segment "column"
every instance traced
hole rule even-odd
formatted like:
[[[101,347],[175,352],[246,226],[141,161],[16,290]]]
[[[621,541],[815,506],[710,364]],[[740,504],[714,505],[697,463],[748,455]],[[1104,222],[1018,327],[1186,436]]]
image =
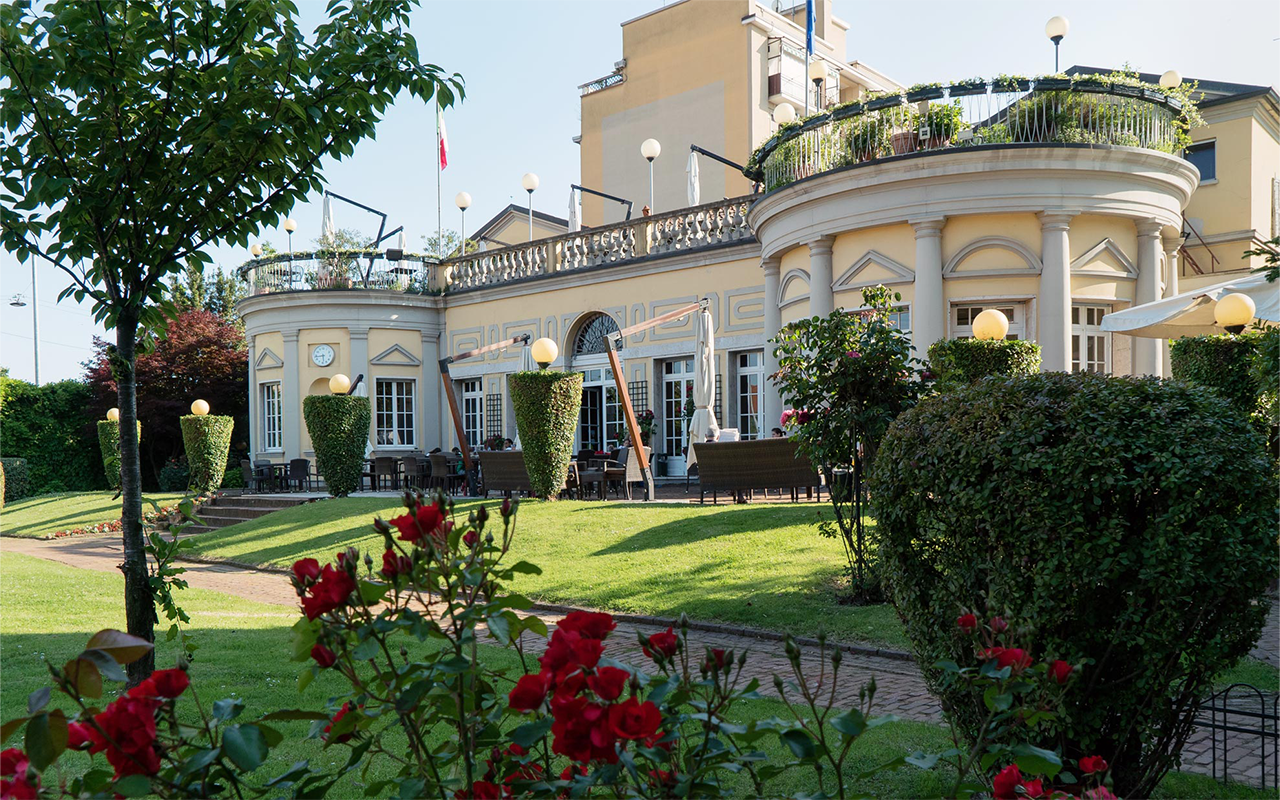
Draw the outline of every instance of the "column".
[[[1163,297],[1168,298],[1175,296],[1179,293],[1180,275],[1179,252],[1184,240],[1182,236],[1162,237],[1162,244],[1165,260],[1165,279]],[[1162,374],[1167,377],[1171,377],[1170,349],[1167,342],[1161,341],[1162,360]]]
[[[364,375],[364,385],[367,390],[370,404],[376,403],[376,387],[373,377],[370,373],[368,346],[369,329],[365,327],[348,327],[349,371],[348,377],[354,382],[359,375]],[[375,430],[376,422],[371,413],[371,423],[368,435],[370,443],[376,442]]]
[[[303,416],[302,399],[299,383],[300,358],[299,345],[299,331],[283,331],[283,377],[281,385],[282,433],[284,451],[283,460],[302,457],[301,434],[305,421]]]
[[[1042,232],[1041,258],[1042,268],[1038,298],[1039,333],[1038,338],[1041,349],[1042,371],[1071,371],[1071,277],[1070,273],[1069,224],[1073,214],[1055,211],[1039,213]]]
[[[944,338],[946,327],[946,312],[943,287],[942,232],[946,217],[910,220],[915,232],[915,264],[914,297],[911,310],[911,331],[912,345],[917,358],[926,359],[930,345]]]
[[[256,368],[256,357],[255,336],[246,333],[249,372],[248,377],[248,410],[249,428],[248,432],[249,456],[251,462],[256,456],[259,442],[258,437],[259,424],[258,391]]]
[[[436,447],[444,448],[445,441],[442,426],[446,413],[441,402],[440,344],[442,332],[436,325],[421,330],[422,349],[423,357],[419,412],[422,419],[421,432],[422,430],[421,449],[427,452]]]
[[[832,248],[835,236],[823,236],[809,244],[810,257],[809,316],[828,316],[834,311],[833,274]]]
[[[765,375],[763,390],[763,424],[762,437],[767,437],[772,428],[778,426],[783,408],[780,391],[770,378],[779,368],[773,345],[770,341],[776,337],[781,327],[781,315],[778,296],[780,280],[780,257],[774,256],[762,260],[764,276],[764,356],[763,360]]]
[[[1138,244],[1137,265],[1138,271],[1135,304],[1140,305],[1158,300],[1160,296],[1160,286],[1161,224],[1153,219],[1135,222]],[[1134,336],[1132,340],[1132,371],[1134,375],[1161,377],[1160,339]]]

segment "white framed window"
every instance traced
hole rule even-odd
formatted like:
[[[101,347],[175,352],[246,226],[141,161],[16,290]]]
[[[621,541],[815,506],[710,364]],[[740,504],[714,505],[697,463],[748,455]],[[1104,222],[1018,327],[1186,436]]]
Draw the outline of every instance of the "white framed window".
[[[973,337],[972,322],[983,310],[994,308],[1002,312],[1009,321],[1009,329],[1005,338],[1009,340],[1025,339],[1025,304],[1018,303],[991,302],[993,303],[956,305],[952,309],[952,328],[953,338],[965,339]]]
[[[267,451],[283,451],[281,385],[279,381],[260,383],[260,403],[263,449]]]
[[[763,428],[763,396],[765,376],[764,372],[763,351],[750,351],[737,354],[737,426],[742,440],[761,439]]]
[[[470,447],[479,447],[484,437],[484,404],[483,383],[481,379],[462,380],[462,413],[464,434]]]
[[[1073,305],[1071,312],[1071,345],[1072,371],[1096,372],[1105,374],[1110,372],[1110,335],[1102,330],[1101,323],[1108,309],[1102,306],[1082,305]]]
[[[412,448],[415,444],[415,405],[416,383],[415,379],[377,378],[375,382],[375,445],[381,447],[401,447]]]
[[[679,459],[676,474],[683,475],[683,462],[685,442],[685,415],[687,407],[693,402],[693,385],[694,363],[692,358],[664,362],[663,367],[663,434],[664,452],[668,455],[669,475],[671,469],[672,459]]]

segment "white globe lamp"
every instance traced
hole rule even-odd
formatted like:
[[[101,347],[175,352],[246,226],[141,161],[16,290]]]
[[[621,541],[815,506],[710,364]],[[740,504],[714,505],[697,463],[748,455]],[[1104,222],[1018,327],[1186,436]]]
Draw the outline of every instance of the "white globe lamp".
[[[329,380],[329,387],[331,392],[336,395],[345,395],[350,390],[351,384],[350,378],[344,374],[339,373],[332,376]]]
[[[550,364],[554,362],[558,355],[558,347],[555,341],[549,338],[543,337],[533,342],[530,347],[532,357],[541,369],[546,369]]]
[[[972,328],[975,338],[987,340],[1003,340],[1008,333],[1009,321],[1003,313],[996,309],[985,309],[972,320]]]
[[[210,410],[210,404],[202,399],[196,399],[191,405],[191,413],[196,416],[204,416],[208,414]]]

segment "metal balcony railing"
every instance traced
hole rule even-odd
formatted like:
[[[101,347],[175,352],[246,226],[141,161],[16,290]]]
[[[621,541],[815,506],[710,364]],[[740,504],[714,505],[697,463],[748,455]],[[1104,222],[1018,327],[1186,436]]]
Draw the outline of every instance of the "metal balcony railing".
[[[1180,98],[1151,87],[1091,79],[1043,78],[969,82],[921,89],[839,106],[782,129],[755,152],[743,174],[764,184],[766,192],[820,173],[886,158],[985,145],[1022,144],[1082,144],[1127,146],[1174,152],[1183,146],[1186,126]]]
[[[453,294],[568,273],[650,257],[674,254],[728,244],[753,241],[753,234],[745,218],[751,197],[739,197],[668,213],[590,229],[495,250],[478,252],[444,262],[446,293]]]
[[[434,257],[405,254],[398,260],[389,260],[384,251],[320,251],[282,254],[256,259],[241,266],[238,274],[248,285],[250,295],[313,290],[352,289],[379,289],[423,294],[440,293],[440,286],[433,284],[430,268],[437,263]]]

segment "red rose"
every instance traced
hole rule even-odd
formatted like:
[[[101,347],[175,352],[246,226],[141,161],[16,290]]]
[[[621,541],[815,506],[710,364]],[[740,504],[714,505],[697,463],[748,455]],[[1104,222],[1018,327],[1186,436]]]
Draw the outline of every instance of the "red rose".
[[[18,748],[9,748],[0,752],[0,776],[24,775],[29,765],[29,760],[23,751]]]
[[[1008,628],[1008,624],[1002,617],[996,616],[990,620],[989,625],[995,633],[1003,632]]]
[[[469,530],[463,535],[462,540],[468,548],[473,548],[479,540],[478,533],[474,530]],[[480,510],[484,510],[482,506]]]
[[[588,687],[601,699],[607,701],[617,700],[630,679],[630,673],[625,670],[613,667],[602,667],[597,669],[593,675],[587,679]]]
[[[94,738],[94,732],[90,725],[83,723],[73,722],[68,724],[68,741],[67,748],[73,750],[82,750],[93,744]]]
[[[580,697],[570,701],[558,703],[553,699],[554,722],[552,728],[553,739],[552,748],[554,754],[563,755],[576,762],[602,761],[606,763],[616,763],[618,758],[615,746],[616,737],[610,725],[610,715],[605,707],[590,703],[584,698]]]
[[[389,548],[384,553],[381,574],[388,578],[393,578],[397,575],[402,574],[409,574],[412,570],[412,562],[408,557],[400,555],[394,548]]]
[[[154,683],[157,696],[170,699],[177,698],[189,687],[190,681],[186,672],[181,669],[168,669],[155,672],[147,679]]]
[[[302,608],[309,620],[313,620],[323,614],[334,610],[344,605],[356,587],[355,580],[346,572],[337,570],[331,565],[325,565],[318,582],[308,588],[309,596],[304,597],[301,602]]]
[[[475,800],[500,800],[502,797],[502,789],[497,785],[488,781],[475,781],[468,792],[457,792],[454,797],[463,798],[472,798]]]
[[[295,562],[292,568],[293,575],[298,582],[304,585],[315,580],[319,577],[321,571],[319,563],[315,558],[305,558]]]
[[[521,677],[509,694],[509,707],[514,710],[521,711],[534,711],[541,707],[546,698],[549,687],[549,680],[542,674],[528,674]]]
[[[974,614],[970,613],[959,616],[956,621],[957,625],[964,634],[971,634],[976,630],[978,622]]]
[[[1104,786],[1100,786],[1087,790],[1083,795],[1083,800],[1118,800],[1117,796]]]
[[[599,612],[573,611],[557,624],[557,630],[574,632],[586,639],[604,639],[615,629],[616,625],[611,614]]]
[[[37,800],[40,780],[36,778],[34,783],[30,782],[25,776],[17,777],[11,780],[0,780],[0,798],[18,800]]]
[[[1049,670],[1050,674],[1055,681],[1060,684],[1065,684],[1068,680],[1074,669],[1071,665],[1062,660],[1055,660],[1051,665]]]
[[[669,627],[666,631],[653,634],[647,639],[647,645],[642,647],[645,655],[656,661],[659,655],[670,660],[678,651],[678,636],[673,633],[673,629]]]
[[[115,768],[115,779],[131,774],[155,775],[162,765],[154,746],[157,734],[154,712],[162,705],[159,701],[143,694],[155,694],[154,683],[149,679],[135,687],[130,693],[118,699],[93,718],[107,738],[101,738],[94,730],[91,754],[105,751],[107,760]],[[131,693],[140,689],[139,696]]]
[[[1017,765],[1009,765],[993,778],[993,799],[998,800],[1017,800],[1017,787],[1023,778]]]
[[[1031,798],[1039,798],[1044,797],[1045,793],[1041,779],[1037,779],[1024,782],[1020,785],[1023,790],[1026,797]]]
[[[128,690],[126,694],[130,697],[141,698],[155,698],[159,696],[156,688],[154,682],[150,676]]]
[[[611,730],[620,738],[634,740],[645,739],[656,733],[661,724],[661,713],[656,705],[649,701],[641,702],[633,697],[610,708],[609,721]]]
[[[1093,774],[1106,772],[1110,765],[1100,756],[1087,756],[1079,759],[1078,763],[1080,771],[1085,774]]]
[[[320,667],[326,669],[334,665],[337,659],[335,653],[328,648],[321,644],[317,643],[311,649],[310,654]]]
[[[340,722],[347,714],[353,710],[350,703],[346,701],[329,723],[324,727],[322,737],[324,740],[328,741],[328,736],[332,728]],[[340,734],[333,739],[334,743],[342,743],[351,739],[354,735],[354,731],[350,731],[345,733]]]
[[[543,670],[558,676],[566,667],[594,669],[603,651],[603,642],[598,639],[585,638],[573,630],[557,627],[546,650],[539,660]]]
[[[1026,654],[1024,650],[1017,648],[1005,648],[996,657],[997,665],[1001,668],[1010,667],[1012,672],[1015,674],[1019,673],[1031,665],[1031,657]]]
[[[444,514],[436,504],[428,504],[419,506],[415,515],[406,515],[392,519],[390,522],[400,530],[400,540],[416,543],[420,541],[423,536],[435,534],[444,524]]]
[[[704,664],[705,669],[709,671],[717,671],[723,669],[727,662],[727,655],[725,650],[721,649],[711,649],[709,654]]]

